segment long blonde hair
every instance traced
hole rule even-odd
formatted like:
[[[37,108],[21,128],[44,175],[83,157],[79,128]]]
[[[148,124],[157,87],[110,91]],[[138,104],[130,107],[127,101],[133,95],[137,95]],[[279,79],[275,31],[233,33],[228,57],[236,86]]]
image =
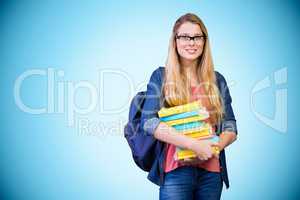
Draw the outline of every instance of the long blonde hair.
[[[205,93],[208,97],[209,101],[210,113],[210,121],[215,124],[220,122],[223,116],[223,109],[222,100],[220,96],[218,88],[216,86],[216,80],[213,63],[208,37],[208,33],[206,28],[204,24],[198,16],[194,14],[188,13],[179,18],[174,24],[172,33],[169,44],[168,56],[166,61],[165,70],[165,77],[162,89],[163,90],[164,102],[163,104],[168,107],[173,106],[179,105],[187,103],[191,101],[191,86],[187,76],[182,66],[181,67],[176,45],[176,36],[178,28],[185,22],[190,22],[199,25],[206,39],[203,47],[203,51],[201,56],[199,56],[198,65],[196,69],[196,73],[197,77],[204,86]]]

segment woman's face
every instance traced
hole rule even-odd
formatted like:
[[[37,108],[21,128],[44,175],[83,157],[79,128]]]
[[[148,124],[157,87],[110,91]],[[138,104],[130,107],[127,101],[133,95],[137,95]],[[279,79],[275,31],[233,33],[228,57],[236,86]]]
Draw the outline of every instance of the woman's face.
[[[199,25],[189,22],[185,22],[178,28],[176,36],[176,43],[177,51],[179,55],[181,60],[190,61],[188,62],[195,61],[196,61],[203,51],[203,48],[205,40],[204,35]]]

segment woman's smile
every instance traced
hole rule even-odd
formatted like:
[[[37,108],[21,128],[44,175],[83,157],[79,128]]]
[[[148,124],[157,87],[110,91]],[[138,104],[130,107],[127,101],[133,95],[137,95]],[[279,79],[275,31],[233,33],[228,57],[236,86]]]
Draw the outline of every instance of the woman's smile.
[[[185,49],[186,52],[190,54],[195,54],[197,50],[198,49]]]

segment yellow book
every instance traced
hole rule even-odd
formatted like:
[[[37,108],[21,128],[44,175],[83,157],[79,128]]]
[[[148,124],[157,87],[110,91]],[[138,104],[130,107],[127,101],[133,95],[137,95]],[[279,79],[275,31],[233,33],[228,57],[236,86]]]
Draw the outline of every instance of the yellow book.
[[[206,123],[204,123],[204,125],[199,127],[193,128],[185,129],[178,131],[179,133],[187,135],[188,134],[190,134],[200,132],[209,132],[209,134],[212,133],[212,128],[210,124]]]
[[[193,138],[195,138],[199,139],[212,137],[212,135],[209,131],[205,130],[205,131],[198,132],[185,134],[187,136]]]
[[[207,119],[210,116],[206,115],[197,115],[199,116],[195,116],[181,119],[174,120],[165,122],[167,125],[172,126],[180,124],[183,124],[191,122],[200,121]]]
[[[195,153],[196,152],[194,152],[190,150],[181,150],[176,153],[176,158],[177,156],[176,160],[181,160],[191,158],[195,158],[197,157]],[[212,147],[213,149],[213,154],[217,155],[217,154],[221,153],[220,152],[218,147]]]
[[[200,102],[201,101],[195,101],[190,103],[182,105],[170,107],[171,108],[163,108],[158,112],[158,116],[160,117],[164,117],[168,116],[185,112],[187,112],[195,110],[200,109],[202,106]]]
[[[179,160],[191,158],[195,158],[196,156],[196,155],[193,151],[189,150],[180,150],[182,151],[178,151],[176,157],[177,155],[177,160]]]

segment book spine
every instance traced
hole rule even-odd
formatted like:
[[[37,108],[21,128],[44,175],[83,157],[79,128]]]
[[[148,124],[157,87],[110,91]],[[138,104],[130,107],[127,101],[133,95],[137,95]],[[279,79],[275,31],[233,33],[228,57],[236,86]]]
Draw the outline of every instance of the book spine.
[[[187,129],[191,129],[203,126],[204,122],[202,121],[195,121],[197,122],[192,122],[184,124],[174,125],[173,127],[178,131],[182,131]]]
[[[183,129],[177,132],[184,134],[190,134],[200,132],[209,131],[207,132],[212,133],[212,127],[207,123],[203,123],[202,125],[195,128],[185,129]]]
[[[191,112],[186,112],[178,114],[173,115],[160,118],[160,120],[164,122],[169,121],[180,119],[189,117],[196,116],[198,115],[199,111],[189,111]]]
[[[195,116],[181,119],[169,121],[165,122],[167,125],[172,126],[180,124],[184,124],[186,123],[198,121],[202,121],[208,118],[208,115],[197,115],[199,116]]]
[[[181,160],[191,158],[195,158],[197,157],[196,153],[191,150],[178,150],[175,155],[176,155],[175,160]],[[212,147],[213,153],[214,154],[216,155],[220,153],[219,148],[217,147]]]
[[[164,117],[176,114],[187,112],[195,110],[199,110],[201,108],[201,104],[200,101],[194,101],[194,102],[182,105],[176,106],[169,108],[162,108],[158,113],[159,118]]]

